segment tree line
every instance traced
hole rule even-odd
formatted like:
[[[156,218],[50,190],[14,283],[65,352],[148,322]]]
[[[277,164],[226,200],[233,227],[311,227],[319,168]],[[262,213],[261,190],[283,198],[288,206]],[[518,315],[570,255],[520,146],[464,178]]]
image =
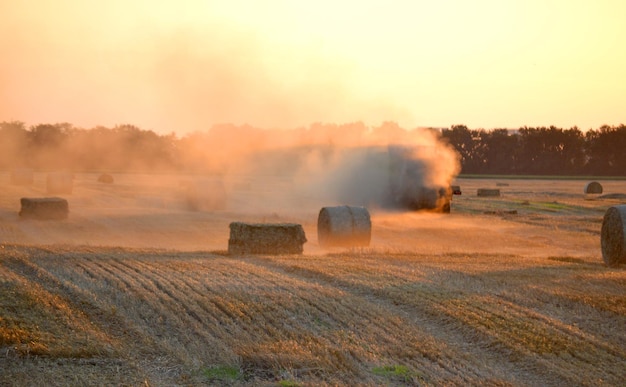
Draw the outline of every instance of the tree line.
[[[576,127],[565,129],[554,127],[524,127],[514,131],[505,129],[483,130],[472,130],[463,125],[456,125],[442,131],[442,137],[455,148],[459,155],[462,167],[462,173],[469,174],[535,175],[598,176],[626,176],[626,126],[622,124],[618,126],[603,126],[583,132]]]
[[[63,169],[90,171],[157,171],[224,172],[240,158],[249,156],[252,149],[271,155],[272,150],[287,147],[303,147],[364,146],[373,143],[401,143],[412,140],[411,131],[406,131],[393,122],[383,122],[380,126],[369,127],[360,122],[339,125],[335,124],[314,123],[307,128],[288,130],[268,130],[255,128],[248,125],[216,125],[204,132],[196,132],[179,137],[175,134],[160,135],[150,130],[143,130],[133,125],[118,125],[112,128],[100,126],[90,129],[77,128],[68,123],[40,124],[28,127],[21,121],[0,122],[0,171],[24,167],[44,170]],[[428,131],[456,150],[460,161],[462,174],[539,175],[590,176],[626,176],[626,125],[604,126],[584,132],[575,127],[568,129],[553,127],[524,127],[516,130],[500,129],[470,129],[463,125],[454,125],[447,129]]]

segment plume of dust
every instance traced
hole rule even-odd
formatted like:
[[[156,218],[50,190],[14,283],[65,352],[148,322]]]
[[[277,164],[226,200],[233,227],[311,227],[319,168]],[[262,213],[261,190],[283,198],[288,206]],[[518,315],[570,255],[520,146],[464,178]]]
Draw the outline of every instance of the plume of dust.
[[[331,126],[321,126],[289,131],[281,130],[255,130],[248,127],[236,129],[231,127],[219,141],[211,143],[216,152],[208,152],[215,158],[211,161],[220,167],[226,178],[238,175],[249,175],[268,180],[275,177],[292,181],[291,195],[311,199],[327,205],[356,205],[382,208],[402,206],[397,200],[399,196],[416,196],[423,190],[447,188],[461,168],[456,152],[441,140],[438,132],[431,129],[404,130],[392,123],[385,123],[381,127],[370,129],[359,123],[341,127]]]

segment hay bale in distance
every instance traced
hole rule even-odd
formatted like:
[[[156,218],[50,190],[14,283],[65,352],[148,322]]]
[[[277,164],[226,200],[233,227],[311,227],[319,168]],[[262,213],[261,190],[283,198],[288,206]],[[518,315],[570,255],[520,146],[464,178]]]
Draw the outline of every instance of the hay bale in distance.
[[[615,266],[621,263],[626,263],[626,205],[617,205],[609,208],[604,215],[601,230],[601,245],[603,260],[609,266]]]
[[[593,181],[588,183],[585,187],[584,192],[586,194],[602,194],[603,190],[603,188],[601,184],[595,181]]]
[[[500,195],[500,189],[479,188],[477,191],[477,196],[482,197],[499,197]]]
[[[363,207],[339,206],[335,207],[325,207],[320,210],[318,217],[317,231],[319,244],[324,247],[337,246],[349,247],[364,246],[369,246],[371,238],[371,222],[370,215],[367,209]]]
[[[114,179],[112,175],[106,173],[102,173],[98,178],[97,181],[101,183],[109,184],[113,184],[114,183]]]
[[[276,223],[272,224],[258,223],[233,222],[229,225],[230,229],[230,237],[228,243],[228,248],[229,254],[266,254],[270,255],[291,254],[301,254],[303,251],[303,245],[307,240],[303,229],[300,224],[286,223]]]
[[[71,194],[73,190],[73,174],[68,172],[54,172],[48,174],[46,182],[47,184],[47,194]]]
[[[11,184],[16,185],[32,185],[34,181],[34,173],[32,169],[28,169],[22,168],[24,169],[16,169],[11,172]]]
[[[21,208],[19,213],[20,217],[32,219],[47,220],[59,220],[68,218],[69,207],[67,200],[59,197],[47,197],[43,198],[20,198]]]

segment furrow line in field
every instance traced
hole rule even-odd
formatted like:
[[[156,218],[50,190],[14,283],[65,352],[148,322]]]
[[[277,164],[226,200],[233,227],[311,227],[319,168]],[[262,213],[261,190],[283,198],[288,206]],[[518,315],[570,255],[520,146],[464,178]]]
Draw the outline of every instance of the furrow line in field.
[[[71,306],[70,312],[86,316],[92,324],[102,330],[97,336],[107,335],[101,339],[103,343],[110,343],[119,342],[115,345],[116,351],[122,351],[129,362],[135,366],[147,356],[150,344],[142,339],[140,335],[133,334],[131,328],[127,326],[125,322],[107,313],[92,302],[91,296],[88,292],[84,292],[67,281],[57,277],[36,264],[25,260],[21,260],[12,263],[12,269],[31,282],[36,286],[40,286],[51,294],[60,297]],[[132,343],[129,347],[119,347],[122,342],[127,344]]]
[[[128,275],[124,270],[120,270],[110,263],[116,258],[105,258],[98,256],[84,259],[86,269],[99,276],[108,289],[105,294],[108,294],[110,302],[117,307],[123,307],[125,311],[133,317],[132,321],[140,326],[151,317],[153,317],[156,309],[154,302],[154,294],[149,287],[145,286],[135,278]]]
[[[45,269],[53,275],[61,280],[68,286],[73,288],[78,292],[83,293],[84,297],[88,298],[93,305],[99,307],[105,312],[110,313],[114,313],[121,304],[131,308],[134,300],[130,300],[126,295],[126,291],[130,289],[129,285],[118,278],[111,277],[109,272],[105,272],[90,264],[89,260],[86,256],[81,257],[73,255],[67,257],[62,255],[38,260],[37,264]]]
[[[157,286],[179,303],[185,307],[185,312],[192,317],[205,328],[211,328],[217,337],[223,337],[233,334],[226,328],[231,324],[230,320],[237,318],[229,308],[222,302],[218,302],[215,296],[217,292],[202,292],[200,289],[200,283],[194,280],[195,286],[192,285],[191,278],[182,276],[181,273],[174,271],[164,274],[162,269],[158,266],[163,266],[163,262],[158,265],[149,264],[145,261],[136,263],[142,267],[142,272],[150,272],[155,276],[159,277]],[[224,315],[228,319],[219,318]]]
[[[283,272],[289,276],[295,276],[307,282],[313,282],[326,287],[330,287],[345,295],[335,298],[336,309],[321,307],[315,299],[303,297],[308,303],[317,305],[322,312],[331,315],[337,310],[341,310],[346,315],[351,316],[350,320],[363,321],[363,326],[368,327],[370,337],[385,337],[390,338],[397,337],[397,331],[405,332],[403,342],[388,342],[390,347],[397,346],[403,349],[398,353],[388,355],[395,357],[400,356],[419,368],[426,369],[445,380],[463,375],[462,379],[466,382],[484,377],[482,363],[478,364],[458,363],[459,354],[448,349],[442,350],[440,345],[427,334],[406,318],[406,314],[401,313],[386,300],[381,303],[379,297],[373,297],[371,290],[349,284],[342,286],[341,281],[331,277],[326,277],[322,282],[318,272],[311,276],[311,272],[304,274],[299,270],[295,270],[293,266],[287,268],[266,258],[256,258],[255,264]],[[408,355],[417,351],[421,356]],[[351,329],[358,329],[352,325]],[[326,299],[324,306],[328,304]]]
[[[584,372],[577,375],[571,372],[575,369],[567,366],[557,371],[550,361],[541,360],[536,351],[529,350],[527,340],[533,340],[537,342],[555,340],[562,342],[568,339],[563,337],[554,338],[547,334],[539,336],[532,336],[520,328],[512,332],[511,328],[515,325],[522,325],[531,330],[536,324],[529,320],[524,312],[529,312],[525,309],[514,313],[509,311],[498,309],[494,302],[482,300],[474,301],[474,295],[468,294],[463,294],[443,296],[433,293],[434,289],[425,292],[421,291],[417,297],[403,298],[393,293],[385,297],[400,299],[404,303],[441,322],[440,326],[447,330],[452,329],[478,345],[500,352],[506,357],[514,356],[518,365],[541,375],[541,380],[550,380],[569,379],[573,382],[580,379]],[[541,328],[546,332],[546,328],[543,324]],[[523,354],[523,358],[518,357]]]
[[[186,315],[184,308],[179,299],[174,296],[169,290],[164,291],[164,287],[154,277],[154,273],[149,271],[145,272],[136,267],[138,260],[124,260],[112,259],[107,262],[112,275],[125,279],[128,283],[137,284],[132,287],[136,289],[136,294],[142,294],[145,301],[152,307],[153,311],[158,313],[160,318],[171,313],[163,313],[170,310],[177,320]]]
[[[236,335],[242,340],[260,332],[249,333],[246,329],[242,330],[239,328],[247,326],[241,324],[243,316],[242,307],[233,300],[230,294],[225,295],[215,288],[232,289],[235,282],[241,282],[242,287],[246,285],[245,276],[236,268],[237,272],[233,270],[233,266],[231,262],[218,265],[221,270],[215,270],[217,265],[213,264],[212,271],[206,273],[214,274],[219,271],[229,273],[228,277],[224,275],[217,277],[212,277],[211,286],[204,286],[202,282],[196,282],[197,287],[190,284],[191,277],[183,275],[169,266],[166,261],[154,262],[142,260],[135,263],[141,266],[141,272],[150,272],[161,278],[157,282],[163,282],[160,286],[163,291],[167,292],[180,303],[190,309],[189,300],[196,300],[192,303],[197,305],[196,312],[189,309],[186,313],[193,313],[202,317],[200,322],[208,329],[213,330],[215,334],[227,339]],[[169,288],[177,290],[178,295],[171,292]],[[169,269],[168,274],[164,274],[164,267]]]
[[[345,298],[343,292],[338,292],[336,288],[327,284],[321,286],[315,281],[305,280],[292,276],[289,271],[279,271],[274,267],[267,267],[264,265],[259,265],[257,261],[252,263],[246,263],[249,267],[248,272],[260,280],[267,282],[271,289],[278,293],[288,294],[292,299],[296,301],[300,300],[300,305],[309,305],[326,314],[332,315],[340,305],[342,309],[346,307],[344,304]],[[330,299],[335,309],[321,306],[327,305]],[[320,304],[319,300],[320,295],[324,297],[325,302]],[[369,313],[358,316],[364,318],[371,317]],[[343,323],[346,328],[350,326],[344,322],[337,321],[339,323]],[[389,325],[380,325],[381,328],[387,328]],[[260,267],[264,268],[262,272],[258,271]],[[354,313],[357,309],[349,309]]]
[[[580,383],[582,377],[587,377],[589,373],[576,373],[575,367],[569,367],[555,366],[554,358],[546,359],[544,355],[540,354],[525,348],[520,339],[510,339],[520,332],[518,330],[511,331],[504,325],[499,327],[492,324],[487,323],[487,321],[493,321],[493,315],[477,313],[475,309],[468,309],[466,301],[454,308],[450,308],[450,305],[442,306],[441,312],[458,321],[466,324],[466,329],[472,330],[476,333],[492,341],[491,349],[503,347],[510,349],[510,357],[516,358],[516,362],[523,363],[527,363],[519,360],[519,356],[521,355],[528,359],[532,358],[532,365],[529,364],[524,367],[527,371],[537,372],[543,375],[541,379],[547,381],[568,380],[572,383],[576,382]],[[526,335],[527,339],[532,340],[534,337]],[[544,373],[549,370],[549,374]]]
[[[485,362],[497,364],[497,369],[505,369],[495,377],[519,374],[519,363],[514,367],[507,362],[502,361],[502,357],[496,355],[485,358],[483,351],[478,350],[481,346],[493,349],[493,341],[487,337],[478,338],[475,334],[468,332],[467,327],[460,321],[437,309],[437,305],[449,298],[457,295],[440,293],[430,284],[423,284],[417,293],[409,294],[410,288],[394,286],[397,290],[381,288],[372,288],[362,284],[356,284],[326,273],[303,267],[291,266],[289,272],[302,277],[331,284],[339,289],[356,296],[368,295],[371,300],[386,306],[397,312],[401,309],[409,315],[404,318],[413,321],[410,325],[419,325],[422,331],[431,334],[438,341],[442,341],[452,348],[444,360],[439,360],[449,368],[454,375],[464,374],[470,381],[475,374],[479,379],[485,376]],[[500,350],[507,357],[510,351],[503,346]],[[464,357],[463,367],[456,361],[458,357]],[[266,260],[263,264],[276,265],[275,263]],[[531,369],[535,367],[532,362],[527,366]],[[478,345],[472,346],[467,345],[472,342]],[[496,367],[492,367],[491,371],[496,372]],[[285,269],[279,264],[277,269]],[[550,371],[546,368],[542,373]]]
[[[214,333],[214,329],[203,329],[198,326],[196,319],[192,319],[186,314],[180,313],[179,307],[181,303],[177,299],[170,300],[159,292],[157,287],[150,286],[145,283],[155,280],[136,270],[129,272],[132,265],[119,264],[127,261],[116,258],[107,260],[107,265],[100,265],[107,275],[115,276],[129,285],[129,289],[124,296],[130,300],[130,307],[124,312],[129,319],[144,332],[148,331],[157,332],[150,339],[162,349],[158,352],[177,358],[189,367],[197,367],[198,361],[219,363],[230,358],[234,360],[234,356],[218,339]],[[166,368],[175,373],[186,372],[179,367],[168,364],[164,364],[162,368]],[[133,297],[138,297],[141,302],[137,302]],[[103,260],[99,257],[98,264]],[[195,359],[190,354],[196,355]],[[167,357],[163,361],[168,362]],[[146,364],[147,368],[152,365]]]
[[[578,329],[567,326],[559,321],[546,316],[526,307],[523,307],[503,298],[498,298],[479,303],[475,309],[498,318],[498,322],[504,326],[510,325],[509,319],[513,318],[525,327],[535,325],[539,330],[547,332],[545,336],[554,339],[558,337],[563,339],[563,344],[567,345],[567,349],[571,349],[594,348],[601,349],[608,354],[621,358],[626,358],[626,353],[608,343],[602,341],[586,334]],[[520,329],[519,341],[526,342],[526,337],[523,335],[529,333],[529,329]],[[504,309],[508,313],[503,313]]]
[[[136,263],[138,260],[127,260],[113,259],[108,262],[116,275],[133,278],[139,288],[138,293],[146,293],[147,297],[144,304],[137,307],[139,313],[137,317],[131,317],[149,330],[157,332],[154,341],[169,354],[175,357],[188,367],[196,366],[199,356],[203,361],[218,362],[234,356],[213,333],[213,330],[205,329],[205,324],[189,314],[184,301],[167,291],[163,291],[164,287],[154,276],[153,272],[144,272],[129,262]],[[132,315],[133,311],[127,311]]]
[[[531,288],[527,290],[528,297],[519,299],[518,294],[510,294],[508,299],[531,308],[541,308],[541,305],[549,305],[554,315],[568,325],[573,327],[587,337],[610,348],[620,348],[622,355],[626,353],[626,331],[618,327],[626,326],[626,295],[617,295],[621,288],[619,284],[613,288],[586,292],[561,287],[557,289]]]
[[[232,270],[232,266],[236,266],[243,270],[239,273],[228,277],[227,281],[217,284],[208,282],[206,275],[203,279],[195,280],[186,276],[184,281],[186,289],[194,293],[202,299],[212,303],[223,312],[232,321],[225,321],[237,328],[238,332],[230,332],[230,335],[236,333],[240,341],[260,341],[265,337],[270,340],[286,339],[291,335],[306,335],[300,322],[290,329],[293,333],[283,330],[288,327],[285,323],[289,321],[289,310],[299,310],[302,305],[284,305],[276,296],[283,298],[289,295],[289,301],[293,302],[290,288],[278,287],[273,283],[267,281],[267,273],[254,273],[250,271],[250,267],[241,267],[242,263],[229,261],[226,265]],[[171,286],[180,287],[175,281],[171,281]],[[190,280],[194,282],[194,286],[189,285]],[[198,290],[204,287],[204,293]],[[228,290],[222,293],[218,289]],[[271,293],[266,292],[271,288]],[[280,324],[275,325],[278,320]]]
[[[515,294],[505,294],[501,296],[502,301],[507,303],[508,309],[517,309],[521,316],[527,316],[532,318],[559,332],[564,336],[571,337],[578,343],[577,347],[584,344],[601,349],[610,355],[622,358],[626,360],[626,349],[622,346],[621,348],[600,338],[577,327],[564,323],[557,319],[551,318],[543,314],[538,313],[533,310],[534,305],[530,305],[525,307],[520,306],[528,302],[524,299],[519,299],[519,296]],[[607,316],[607,318],[612,322],[618,321]],[[534,290],[543,293],[545,293],[541,290]]]
[[[489,299],[479,300],[471,311],[467,311],[468,302],[474,303],[474,300],[461,302],[457,307],[457,311],[452,313],[472,326],[479,328],[491,335],[497,340],[510,346],[517,351],[531,355],[538,355],[538,361],[545,361],[552,367],[557,367],[564,375],[568,374],[574,379],[579,379],[581,373],[585,375],[603,372],[603,376],[616,381],[623,377],[623,372],[609,367],[602,367],[601,371],[597,365],[624,364],[626,357],[623,351],[611,345],[597,340],[576,329],[565,326],[556,320],[550,319],[529,309],[520,307],[511,303],[488,297]],[[445,310],[451,311],[450,307]]]
[[[116,259],[108,259],[105,261],[99,258],[92,261],[95,265],[99,267],[112,278],[117,278],[127,284],[130,292],[140,300],[135,307],[127,312],[135,315],[136,323],[150,325],[155,321],[162,319],[164,315],[163,310],[177,304],[166,297],[161,293],[149,278],[145,278],[141,275],[132,276],[125,266],[116,266]],[[164,321],[156,326],[157,331],[162,335],[167,332],[167,327]],[[178,313],[171,313],[169,317],[178,318]],[[170,308],[175,311],[177,308]]]
[[[297,324],[288,329],[290,318],[288,309],[301,310],[297,305],[286,306],[275,296],[282,297],[291,292],[279,290],[262,279],[266,276],[261,274],[258,281],[253,280],[259,273],[251,273],[249,269],[255,267],[237,262],[228,262],[227,267],[237,266],[243,271],[229,278],[217,288],[209,289],[208,293],[203,293],[203,298],[210,297],[215,304],[223,304],[232,309],[229,314],[242,313],[231,322],[233,330],[223,337],[224,341],[229,344],[241,357],[244,368],[250,367],[253,373],[270,365],[284,367],[296,367],[307,372],[319,372],[323,369],[344,369],[344,372],[354,372],[353,367],[343,368],[328,358],[328,350],[338,352],[338,349],[333,349],[332,343],[322,341],[306,329]],[[265,293],[265,301],[251,303],[247,296],[261,289],[272,289],[272,294]],[[293,344],[291,357],[267,354],[268,345],[273,345],[281,353],[288,348],[281,350],[282,346],[289,347]],[[143,270],[151,270],[159,273],[163,270],[146,265]],[[228,289],[227,294],[220,294],[219,288]],[[174,281],[168,285],[177,286]],[[209,284],[204,281],[204,285],[209,288]],[[327,359],[327,363],[323,365],[323,359]],[[311,353],[318,353],[314,357]],[[289,296],[289,301],[294,300]],[[170,275],[164,275],[169,279]]]
[[[124,290],[123,294],[130,293],[134,296],[140,296],[140,302],[131,303],[126,310],[127,314],[107,312],[96,307],[91,308],[84,302],[76,304],[77,310],[88,310],[98,324],[102,324],[112,333],[128,344],[124,348],[125,354],[131,362],[148,374],[153,376],[155,380],[172,381],[180,375],[183,370],[181,364],[173,360],[177,358],[184,361],[184,357],[171,348],[178,346],[165,343],[157,337],[146,334],[146,326],[151,319],[159,316],[153,312],[158,309],[158,305],[150,303],[150,297],[141,298],[149,287],[143,289],[124,273],[109,265],[114,259],[90,256],[81,259],[85,262],[92,263],[87,265],[93,273],[99,271],[103,278],[113,278],[126,284],[130,292]],[[159,332],[158,325],[154,330]]]
[[[146,292],[137,292],[137,284],[134,283],[134,280],[128,279],[126,275],[121,275],[109,265],[111,258],[104,258],[101,256],[96,257],[85,257],[83,261],[85,269],[101,278],[103,282],[111,288],[120,292],[121,293],[129,293],[131,292],[141,300],[146,300]]]
[[[141,278],[133,277],[113,264],[114,258],[90,257],[91,258],[86,260],[92,264],[90,268],[100,271],[101,275],[107,283],[112,283],[124,284],[124,290],[121,286],[115,287],[119,292],[124,294],[128,301],[125,312],[129,316],[131,321],[143,332],[143,325],[149,325],[155,320],[161,317],[160,311],[164,302],[158,297],[158,293],[154,293],[154,288],[145,283]],[[162,335],[166,329],[157,327],[157,331]]]
[[[585,370],[586,365],[576,361],[575,353],[581,350],[576,343],[570,343],[571,337],[560,335],[552,328],[526,317],[523,309],[518,312],[501,311],[502,306],[492,300],[493,306],[483,300],[475,301],[470,298],[451,300],[438,306],[441,312],[463,323],[468,328],[476,331],[487,337],[498,346],[503,346],[516,353],[534,361],[537,367],[548,369],[562,379],[568,379],[573,382],[583,380],[592,375],[597,376],[600,370],[594,368]],[[597,355],[594,346],[581,346]],[[620,364],[619,359],[607,359],[609,364]],[[605,377],[616,380],[610,371]]]
[[[244,266],[242,273],[231,277],[229,287],[229,297],[238,298],[238,303],[250,304],[242,310],[252,321],[264,326],[263,331],[271,328],[269,332],[255,331],[256,336],[266,333],[275,340],[286,335],[303,338],[303,329],[309,330],[305,325],[303,328],[301,317],[291,325],[289,313],[293,313],[296,317],[309,305],[313,305],[318,308],[320,303],[319,294],[313,289],[310,281],[303,282],[273,271],[259,270],[259,265],[252,265],[245,263],[240,263],[236,266]],[[353,313],[356,309],[348,309],[349,319],[357,319],[366,325],[370,321],[384,331],[384,336],[393,337],[394,328],[377,320],[385,313],[380,313],[373,317],[371,312],[363,313],[368,308],[359,311],[357,315]],[[346,310],[345,300],[338,297],[332,297],[334,308],[323,311],[329,315],[336,314],[337,310]],[[253,303],[247,298],[248,294],[265,287],[265,301]],[[320,336],[318,340],[322,339],[326,344],[332,347],[332,343],[335,338],[326,336],[325,338]],[[327,304],[330,296],[326,290],[323,300],[323,304]],[[304,285],[308,288],[303,291],[298,291],[296,295],[293,289],[300,288]],[[280,304],[281,298],[289,301],[290,305]],[[380,336],[382,332],[378,331],[370,334],[373,337]],[[354,325],[344,321],[345,326],[354,329]],[[272,324],[276,324],[277,316],[279,324],[272,328]],[[155,270],[150,267],[145,267],[144,270]],[[432,362],[430,361],[425,363],[432,366]],[[263,323],[272,322],[270,326]],[[215,289],[209,289],[210,294]],[[258,341],[259,337],[252,337]],[[234,282],[240,282],[239,286]],[[246,325],[240,325],[245,329]],[[312,330],[308,334],[313,335]],[[266,292],[271,289],[270,293]],[[236,278],[241,281],[234,280]]]
[[[365,358],[393,358],[397,350],[392,348],[403,347],[400,352],[405,353],[405,359],[419,369],[428,370],[430,375],[439,375],[442,379],[455,377],[458,373],[443,371],[447,369],[434,361],[436,349],[431,344],[431,351],[424,350],[426,337],[415,337],[417,332],[407,331],[406,326],[396,321],[399,318],[392,316],[387,309],[371,303],[367,299],[339,291],[333,286],[322,286],[314,281],[299,279],[286,272],[277,271],[275,267],[266,267],[255,262],[252,266],[256,266],[254,272],[258,274],[260,266],[269,271],[262,276],[272,282],[272,287],[279,291],[295,296],[289,300],[292,304],[293,312],[300,319],[304,318],[312,322],[308,324],[321,324],[339,328],[326,331],[308,327],[325,345],[359,353],[364,351],[370,354]],[[401,342],[395,339],[399,329],[403,331],[403,338]],[[407,340],[416,344],[407,348]],[[300,320],[294,329],[302,325]],[[307,311],[307,315],[302,316],[302,311]]]

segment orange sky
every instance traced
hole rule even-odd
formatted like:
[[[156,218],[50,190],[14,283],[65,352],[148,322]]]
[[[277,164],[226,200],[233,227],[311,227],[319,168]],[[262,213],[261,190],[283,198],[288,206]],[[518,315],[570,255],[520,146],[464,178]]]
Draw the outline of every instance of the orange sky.
[[[537,0],[515,1],[487,0],[394,1],[304,0],[229,1],[205,0],[166,1],[118,0],[43,0],[19,1],[0,0],[0,121],[19,120],[29,124],[67,122],[86,128],[127,123],[162,133],[204,130],[216,123],[248,124],[269,128],[292,128],[318,122],[346,123],[360,120],[372,126],[390,119],[404,127],[466,125],[473,128],[548,126],[591,128],[626,123],[626,23],[626,2],[621,0]]]

